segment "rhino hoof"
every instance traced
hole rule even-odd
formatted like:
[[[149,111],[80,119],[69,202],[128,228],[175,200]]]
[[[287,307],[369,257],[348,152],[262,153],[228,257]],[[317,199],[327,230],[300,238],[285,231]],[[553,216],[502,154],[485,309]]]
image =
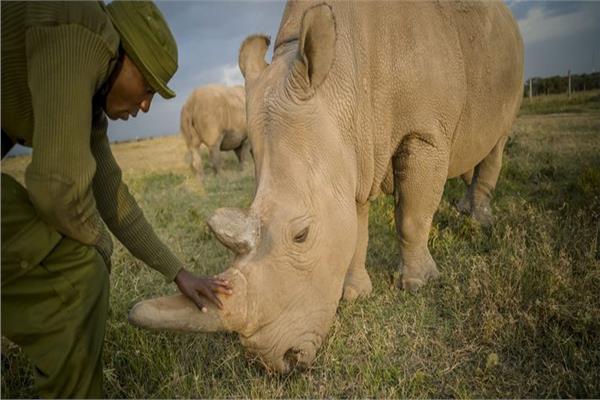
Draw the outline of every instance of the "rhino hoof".
[[[343,294],[342,298],[346,301],[353,301],[359,297],[365,297],[369,295],[372,291],[372,285],[370,277],[364,268],[357,270],[348,273],[344,283]]]
[[[406,290],[412,293],[416,293],[425,283],[424,281],[420,279],[410,278],[402,278],[400,282],[400,285],[398,285],[400,289]]]
[[[461,199],[456,205],[456,209],[461,213],[465,214],[469,214],[471,211],[471,201],[470,201],[468,196],[466,195],[461,198]]]
[[[494,222],[494,218],[490,208],[488,206],[476,207],[472,212],[471,215],[474,219],[478,221],[481,226],[486,228],[492,226]]]
[[[430,280],[437,279],[439,276],[439,272],[435,266],[425,273],[423,277],[408,277],[403,275],[397,285],[398,288],[401,289],[406,290],[412,293],[415,293]]]
[[[489,205],[489,201],[484,201],[479,204],[473,204],[466,194],[456,205],[456,209],[461,213],[470,215],[473,218],[483,227],[488,227],[492,226],[494,222],[494,218],[491,209]]]
[[[371,292],[371,288],[367,289],[362,289],[362,290],[352,285],[346,285],[344,288],[342,297],[344,301],[348,301],[350,302],[355,300],[359,297],[364,297],[368,296]]]

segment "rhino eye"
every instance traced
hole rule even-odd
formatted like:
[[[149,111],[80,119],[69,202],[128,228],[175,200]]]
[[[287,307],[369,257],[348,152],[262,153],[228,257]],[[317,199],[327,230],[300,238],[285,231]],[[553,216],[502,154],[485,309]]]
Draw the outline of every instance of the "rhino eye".
[[[304,228],[304,229],[294,236],[293,240],[297,243],[303,243],[306,239],[308,235],[309,229],[309,227]]]

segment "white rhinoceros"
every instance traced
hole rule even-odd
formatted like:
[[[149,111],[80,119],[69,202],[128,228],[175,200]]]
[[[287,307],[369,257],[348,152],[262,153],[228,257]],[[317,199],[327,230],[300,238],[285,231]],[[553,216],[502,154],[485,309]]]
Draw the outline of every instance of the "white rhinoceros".
[[[208,149],[213,170],[217,175],[220,171],[221,165],[220,152],[233,150],[242,167],[250,151],[250,144],[247,138],[247,130],[245,110],[245,95],[243,86],[226,86],[214,84],[200,87],[193,91],[182,108],[180,119],[180,129],[188,149],[187,157],[191,168],[200,179],[203,174],[202,162],[200,154],[200,148],[203,143]]]
[[[249,210],[221,209],[208,221],[219,240],[237,253],[231,267],[222,274],[234,284],[234,295],[224,299],[224,310],[211,309],[204,315],[180,295],[141,302],[130,313],[132,323],[149,328],[194,331],[238,331],[243,345],[260,355],[268,365],[281,372],[296,364],[310,364],[329,329],[341,298],[352,299],[371,292],[371,282],[365,266],[368,237],[368,202],[382,192],[394,194],[396,223],[400,249],[401,287],[414,290],[439,273],[428,249],[428,234],[447,178],[465,176],[469,186],[463,206],[486,223],[490,216],[489,200],[500,170],[502,150],[521,102],[523,82],[523,45],[517,26],[508,8],[501,2],[334,2],[323,3],[293,2],[286,5],[270,66],[263,60],[270,40],[263,36],[251,36],[240,46],[239,63],[245,78],[249,135],[254,152],[257,181],[254,200]]]

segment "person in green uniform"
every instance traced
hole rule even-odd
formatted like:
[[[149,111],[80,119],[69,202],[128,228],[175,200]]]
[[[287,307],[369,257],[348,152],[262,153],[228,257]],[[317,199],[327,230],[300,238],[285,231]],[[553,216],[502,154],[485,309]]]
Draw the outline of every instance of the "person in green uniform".
[[[141,111],[148,112],[155,92],[167,99],[176,95],[166,84],[177,70],[178,55],[175,40],[160,11],[152,2],[130,2],[115,0],[107,6],[100,2],[2,2],[1,91],[2,156],[16,142],[33,148],[31,161],[25,172],[25,187],[3,172],[1,180],[1,309],[2,335],[21,346],[34,366],[35,383],[41,397],[102,397],[102,351],[108,305],[110,260],[113,246],[110,231],[133,255],[164,275],[167,282],[175,282],[179,289],[205,311],[203,296],[220,306],[217,294],[231,294],[229,283],[220,279],[197,277],[187,271],[182,263],[157,237],[122,180],[122,174],[111,152],[107,135],[107,118],[125,120]]]

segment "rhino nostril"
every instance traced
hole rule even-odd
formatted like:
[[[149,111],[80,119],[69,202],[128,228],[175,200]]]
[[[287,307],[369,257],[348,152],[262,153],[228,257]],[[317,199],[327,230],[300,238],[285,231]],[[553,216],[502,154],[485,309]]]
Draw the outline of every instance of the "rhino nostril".
[[[289,348],[285,353],[283,358],[289,372],[290,371],[294,369],[295,369],[300,366],[299,362],[299,350],[294,348]]]
[[[298,362],[298,350],[297,350],[293,348],[289,348],[285,353],[283,358],[285,363],[288,368],[288,370],[294,369],[296,366]]]
[[[301,370],[305,370],[308,365],[306,361],[302,350],[297,348],[292,347],[285,352],[283,359],[284,363],[289,371],[296,369]]]

